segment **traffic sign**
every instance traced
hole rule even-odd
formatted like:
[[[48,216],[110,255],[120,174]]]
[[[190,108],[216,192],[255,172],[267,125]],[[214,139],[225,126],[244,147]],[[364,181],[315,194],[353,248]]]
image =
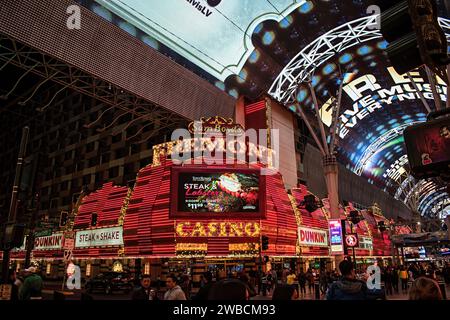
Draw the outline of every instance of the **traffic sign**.
[[[345,238],[346,245],[349,247],[356,247],[358,244],[358,237],[356,233],[351,233],[353,234],[347,234]]]

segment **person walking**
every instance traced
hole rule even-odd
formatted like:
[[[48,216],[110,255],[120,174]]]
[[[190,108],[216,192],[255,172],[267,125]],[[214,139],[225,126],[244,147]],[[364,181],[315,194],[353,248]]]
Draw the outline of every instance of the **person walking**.
[[[9,272],[9,278],[10,276],[8,283],[9,284],[12,286],[11,291],[11,299],[12,301],[16,301],[19,300],[19,289],[22,283],[21,282],[17,277],[16,270],[14,269],[10,269]]]
[[[244,273],[242,273],[239,275],[239,279],[247,286],[248,294],[249,292],[249,297],[253,297],[256,296],[256,290],[252,285],[250,282],[250,279],[248,275]],[[268,286],[269,288],[270,291],[270,286]]]
[[[306,277],[308,284],[309,292],[310,294],[314,292],[314,276],[311,270],[312,269],[308,269],[307,274],[306,272]]]
[[[208,300],[208,298],[211,288],[213,284],[213,275],[209,272],[205,272],[203,275],[203,284],[200,288],[196,295],[194,296],[192,300],[197,300],[204,301]]]
[[[367,291],[367,286],[365,282],[356,279],[355,272],[353,268],[353,263],[347,260],[343,260],[339,265],[339,269],[343,278],[331,284],[327,291],[326,296],[326,300],[368,300]]]
[[[391,267],[388,267],[386,270],[384,278],[385,288],[386,295],[392,295],[393,293],[393,288],[392,284],[393,280],[393,272]]]
[[[187,300],[185,294],[181,288],[177,283],[177,280],[175,275],[172,274],[166,277],[166,285],[168,289],[165,293],[164,296],[164,300]]]
[[[399,292],[399,285],[398,287],[399,279],[399,272],[397,267],[395,265],[392,271],[392,282],[393,290],[397,295]]]
[[[407,293],[408,287],[408,272],[405,267],[405,266],[402,265],[400,268],[399,272],[399,276],[401,283],[402,287],[402,291],[403,293]]]
[[[151,279],[149,275],[144,275],[141,280],[140,282],[140,286],[133,291],[131,299],[134,300],[159,300],[157,296],[155,291],[151,289],[150,284],[151,286]]]
[[[328,285],[327,276],[325,271],[326,270],[322,268],[320,271],[319,276],[319,285],[321,294],[323,295],[326,293]]]
[[[306,276],[302,269],[298,275],[298,281],[299,283],[300,291],[299,293],[302,298],[306,296]]]
[[[35,300],[42,299],[43,280],[37,273],[37,269],[34,267],[30,267],[24,270],[26,275],[24,282],[20,288],[19,293],[19,300]]]
[[[190,280],[189,275],[186,274],[182,276],[182,281],[180,285],[180,286],[183,291],[185,295],[186,299],[190,299],[190,294],[192,290],[192,285]]]

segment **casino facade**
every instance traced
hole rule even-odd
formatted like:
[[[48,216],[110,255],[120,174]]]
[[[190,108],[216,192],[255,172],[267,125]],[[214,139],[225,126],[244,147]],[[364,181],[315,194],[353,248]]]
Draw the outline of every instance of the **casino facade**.
[[[275,152],[266,141],[275,138],[270,133],[257,141],[257,147],[247,142],[239,157],[237,147],[230,151],[232,144],[228,139],[239,139],[237,135],[221,136],[230,128],[239,135],[256,124],[253,112],[260,112],[259,118],[264,120],[268,109],[274,114],[284,112],[266,99],[244,107],[243,124],[239,124],[234,120],[216,116],[201,119],[202,132],[197,132],[200,152],[185,147],[197,145],[190,140],[177,140],[153,146],[153,162],[139,170],[134,186],[128,187],[106,183],[97,190],[81,194],[65,225],[58,231],[35,239],[32,259],[40,265],[50,279],[61,278],[67,263],[71,261],[80,266],[83,278],[87,279],[105,271],[127,271],[136,275],[149,274],[153,280],[162,279],[171,272],[192,274],[194,283],[198,283],[201,273],[209,269],[218,278],[242,272],[290,269],[294,271],[324,268],[331,270],[335,268],[329,229],[330,212],[327,199],[320,199],[307,190],[305,185],[300,184],[288,189],[283,174],[286,159],[280,158],[277,170],[273,167]],[[354,252],[358,263],[364,266],[380,259],[392,264],[393,253],[388,233],[378,230],[378,222],[389,223],[376,206],[359,213],[365,219],[351,228],[348,222],[344,227],[347,233],[355,232],[360,240]],[[19,269],[26,253],[23,246],[13,252],[13,260]],[[355,209],[350,202],[340,207],[342,222]],[[263,150],[272,157],[251,162],[249,149],[262,156]],[[352,256],[352,248],[346,248],[345,254]],[[211,153],[211,146],[224,146]],[[215,152],[224,154],[226,158],[216,157]],[[183,152],[182,161],[177,157]],[[263,238],[267,239],[268,244],[263,244]]]

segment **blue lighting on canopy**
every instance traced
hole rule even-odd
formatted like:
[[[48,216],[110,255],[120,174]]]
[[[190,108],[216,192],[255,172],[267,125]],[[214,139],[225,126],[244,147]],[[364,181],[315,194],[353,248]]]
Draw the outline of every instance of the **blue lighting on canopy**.
[[[370,53],[374,50],[369,46],[366,45],[361,47],[357,50],[357,53],[360,55],[365,55]]]
[[[243,68],[239,74],[239,76],[237,76],[237,81],[240,83],[244,83],[246,81],[248,74],[248,72],[244,69]]]
[[[378,43],[377,46],[378,48],[383,50],[386,49],[388,44],[387,41],[382,41]]]
[[[307,13],[311,11],[314,7],[313,3],[310,1],[308,1],[304,4],[298,9],[300,13],[306,14]]]
[[[315,86],[317,85],[321,78],[320,76],[314,76],[312,79],[312,85]]]
[[[397,119],[391,119],[388,123],[388,124],[392,124],[397,123]]]
[[[134,36],[136,36],[137,32],[135,27],[129,23],[128,22],[120,21],[119,23],[119,27],[128,33]]]
[[[274,41],[275,37],[275,33],[272,31],[268,31],[264,33],[263,40],[262,40],[264,45],[269,45]]]
[[[229,94],[237,99],[239,94],[238,95],[238,91],[235,89],[231,89],[233,90],[229,90],[228,94],[229,92]]]
[[[301,90],[300,90],[297,96],[297,101],[301,102],[305,101],[304,100],[307,96],[307,91],[303,89]]]
[[[293,20],[292,16],[288,16],[288,17],[282,19],[279,24],[281,28],[286,28],[290,26],[292,24]]]
[[[251,63],[255,63],[259,60],[260,56],[260,54],[258,50],[256,48],[251,54],[248,61]]]
[[[159,50],[159,43],[153,38],[149,36],[144,36],[142,39],[142,41],[148,45],[156,50]]]
[[[323,71],[324,75],[328,75],[332,73],[335,69],[336,71],[336,65],[332,63],[328,64],[323,68]]]
[[[109,21],[112,21],[113,16],[111,12],[105,8],[104,7],[95,5],[93,9],[94,12],[105,19]]]
[[[255,26],[254,33],[259,33],[263,28],[263,23],[259,23],[256,27]]]
[[[347,53],[343,55],[339,58],[339,62],[343,64],[345,64],[349,62],[353,59],[352,55],[348,53]]]
[[[225,83],[221,81],[216,81],[215,84],[216,87],[224,91],[225,89]]]

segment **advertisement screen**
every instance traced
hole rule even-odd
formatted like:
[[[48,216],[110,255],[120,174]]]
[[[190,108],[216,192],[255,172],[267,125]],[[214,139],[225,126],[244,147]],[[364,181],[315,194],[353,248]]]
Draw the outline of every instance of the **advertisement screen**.
[[[341,254],[344,252],[343,243],[343,238],[341,221],[339,220],[329,220],[330,237],[331,253],[333,255]]]
[[[173,173],[172,182],[176,185],[177,197],[173,199],[172,208],[175,207],[171,214],[186,217],[196,217],[229,216],[227,217],[240,216],[245,217],[258,216],[262,213],[261,178],[259,171],[241,171],[222,169],[217,170],[182,171],[174,170]]]

